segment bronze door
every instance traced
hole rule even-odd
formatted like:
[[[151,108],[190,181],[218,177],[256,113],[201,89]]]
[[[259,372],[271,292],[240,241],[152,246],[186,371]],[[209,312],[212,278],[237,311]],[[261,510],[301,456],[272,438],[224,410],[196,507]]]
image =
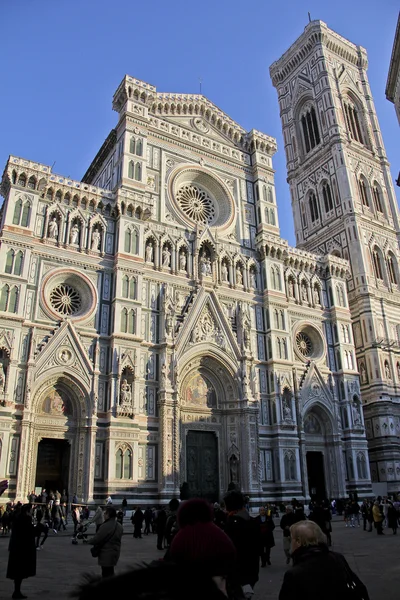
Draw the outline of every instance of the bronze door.
[[[219,501],[218,453],[218,441],[216,436],[213,432],[193,431],[189,431],[186,438],[187,479],[190,497],[202,497],[207,499],[211,502]]]

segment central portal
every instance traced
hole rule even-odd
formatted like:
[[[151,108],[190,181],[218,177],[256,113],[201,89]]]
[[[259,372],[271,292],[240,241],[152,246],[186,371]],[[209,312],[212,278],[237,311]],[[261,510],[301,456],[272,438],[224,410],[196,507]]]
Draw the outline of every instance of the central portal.
[[[308,480],[309,494],[312,500],[324,500],[326,497],[325,476],[324,469],[324,457],[322,452],[314,451],[310,451],[306,453]]]
[[[213,502],[218,501],[219,497],[218,456],[218,441],[216,435],[211,432],[197,431],[189,430],[187,434],[186,443],[187,473],[187,480],[190,497],[201,497]]]
[[[45,438],[39,442],[38,449],[36,474],[35,483],[35,488],[45,488],[48,493],[51,489],[54,493],[57,489],[60,493],[64,489],[68,491],[69,465],[70,459],[70,446],[67,440],[61,440]]]

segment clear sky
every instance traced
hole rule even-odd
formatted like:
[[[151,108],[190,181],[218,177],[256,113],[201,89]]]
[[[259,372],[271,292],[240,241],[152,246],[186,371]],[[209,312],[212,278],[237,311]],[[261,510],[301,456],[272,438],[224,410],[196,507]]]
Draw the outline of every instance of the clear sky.
[[[116,120],[118,115],[111,110],[111,98],[124,75],[128,74],[155,85],[160,92],[198,93],[201,77],[203,94],[247,130],[254,128],[278,138],[278,153],[274,156],[281,234],[294,245],[293,225],[276,91],[270,82],[269,67],[300,35],[308,21],[308,10],[312,19],[320,19],[349,40],[366,48],[369,56],[369,78],[394,178],[400,169],[400,130],[393,105],[385,99],[385,89],[399,7],[398,0],[340,0],[320,2],[316,0],[254,0],[246,2],[235,0],[172,1],[104,0],[3,0],[0,4],[1,35],[0,40],[1,87],[0,98],[0,156],[1,170],[10,154],[51,165],[55,162],[54,172],[80,180]]]

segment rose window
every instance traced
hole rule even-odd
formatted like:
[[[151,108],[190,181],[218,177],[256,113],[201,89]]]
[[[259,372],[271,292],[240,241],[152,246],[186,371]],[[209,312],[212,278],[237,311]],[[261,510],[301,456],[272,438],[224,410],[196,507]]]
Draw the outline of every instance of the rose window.
[[[50,302],[53,309],[58,313],[64,316],[71,316],[77,313],[81,307],[81,296],[77,290],[70,285],[64,284],[60,284],[52,290],[50,294]]]
[[[313,346],[311,340],[307,334],[303,332],[299,332],[296,336],[296,344],[299,351],[304,357],[307,357],[311,355],[313,350]]]
[[[181,187],[176,194],[176,198],[182,211],[184,212],[187,217],[198,223],[209,224],[214,221],[216,214],[216,210],[214,202],[207,192],[195,185],[191,184],[188,184]]]

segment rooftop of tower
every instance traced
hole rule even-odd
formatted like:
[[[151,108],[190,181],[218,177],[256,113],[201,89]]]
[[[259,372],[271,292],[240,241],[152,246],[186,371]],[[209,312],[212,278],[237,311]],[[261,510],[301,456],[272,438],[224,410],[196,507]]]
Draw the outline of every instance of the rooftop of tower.
[[[275,86],[285,79],[314,49],[317,44],[325,44],[328,49],[339,57],[357,66],[361,66],[367,69],[367,52],[364,48],[351,42],[328,27],[326,23],[320,20],[314,20],[306,25],[304,31],[282,56],[270,66],[270,75]]]

